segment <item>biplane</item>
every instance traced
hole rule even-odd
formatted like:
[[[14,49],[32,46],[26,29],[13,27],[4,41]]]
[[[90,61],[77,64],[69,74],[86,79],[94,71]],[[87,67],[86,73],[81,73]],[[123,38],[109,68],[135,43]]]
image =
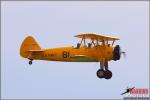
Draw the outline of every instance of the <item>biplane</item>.
[[[41,60],[54,61],[73,62],[100,62],[100,68],[97,72],[96,75],[97,73],[98,78],[102,78],[109,79],[112,77],[112,73],[108,68],[108,61],[114,60],[115,61],[119,60],[120,58],[121,53],[125,53],[123,52],[121,52],[120,47],[119,45],[114,46],[114,42],[118,40],[119,40],[119,38],[101,35],[97,34],[89,33],[81,33],[83,34],[76,35],[74,36],[81,39],[81,40],[77,45],[75,48],[74,46],[64,47],[54,48],[42,49],[31,35],[25,38],[21,46],[20,51],[20,55],[25,58],[29,59],[29,64],[31,65],[33,60]],[[88,40],[88,44],[87,42]]]

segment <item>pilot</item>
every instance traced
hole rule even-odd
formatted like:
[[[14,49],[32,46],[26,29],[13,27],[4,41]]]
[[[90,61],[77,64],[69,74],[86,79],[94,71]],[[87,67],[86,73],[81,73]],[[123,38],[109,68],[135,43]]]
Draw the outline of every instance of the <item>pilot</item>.
[[[75,48],[80,48],[80,45],[82,44],[78,43],[77,42],[77,47]]]
[[[88,48],[91,48],[91,45],[93,44],[89,43],[88,44]]]
[[[102,41],[102,45],[105,45],[105,41],[103,39]]]

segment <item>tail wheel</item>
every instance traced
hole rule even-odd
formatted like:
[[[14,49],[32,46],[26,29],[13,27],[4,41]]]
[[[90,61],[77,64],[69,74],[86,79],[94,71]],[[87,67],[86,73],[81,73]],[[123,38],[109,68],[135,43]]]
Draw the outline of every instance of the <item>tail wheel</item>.
[[[30,65],[32,65],[32,61],[30,59],[29,64]]]
[[[110,79],[112,76],[112,72],[110,70],[106,70],[104,74],[104,78],[106,79]]]
[[[103,69],[99,69],[97,72],[97,77],[102,78],[104,78],[105,72]]]

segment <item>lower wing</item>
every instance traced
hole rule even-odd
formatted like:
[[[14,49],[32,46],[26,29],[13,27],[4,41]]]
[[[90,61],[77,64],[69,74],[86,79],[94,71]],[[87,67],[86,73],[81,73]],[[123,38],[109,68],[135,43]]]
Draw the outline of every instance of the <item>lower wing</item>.
[[[75,56],[71,56],[70,58],[72,61],[83,62],[97,62],[98,60],[97,59],[93,57],[89,57],[85,55],[73,55]]]

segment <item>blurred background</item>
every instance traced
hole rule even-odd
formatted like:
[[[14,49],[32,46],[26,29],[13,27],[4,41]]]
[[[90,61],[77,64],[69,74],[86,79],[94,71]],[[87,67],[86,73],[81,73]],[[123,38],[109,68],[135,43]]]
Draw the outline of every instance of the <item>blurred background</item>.
[[[108,2],[100,1],[39,1],[35,1],[31,2],[25,1],[20,2],[16,1],[11,2],[6,1],[2,1],[1,8],[1,52],[1,93],[2,99],[111,99],[121,99],[125,96],[119,95],[123,92],[125,92],[126,87],[149,88],[149,1],[106,1]],[[68,46],[75,46],[79,39],[72,36],[82,33],[84,32],[92,32],[104,35],[108,35],[113,36],[120,38],[120,41],[114,43],[120,45],[123,51],[127,53],[126,59],[122,58],[118,61],[109,61],[109,69],[113,72],[113,77],[109,80],[101,79],[97,78],[96,73],[99,68],[99,63],[78,63],[43,61],[38,61],[34,60],[32,67],[28,63],[28,59],[21,58],[19,54],[19,51],[21,44],[25,37],[29,35],[33,36],[42,48],[48,48]]]

